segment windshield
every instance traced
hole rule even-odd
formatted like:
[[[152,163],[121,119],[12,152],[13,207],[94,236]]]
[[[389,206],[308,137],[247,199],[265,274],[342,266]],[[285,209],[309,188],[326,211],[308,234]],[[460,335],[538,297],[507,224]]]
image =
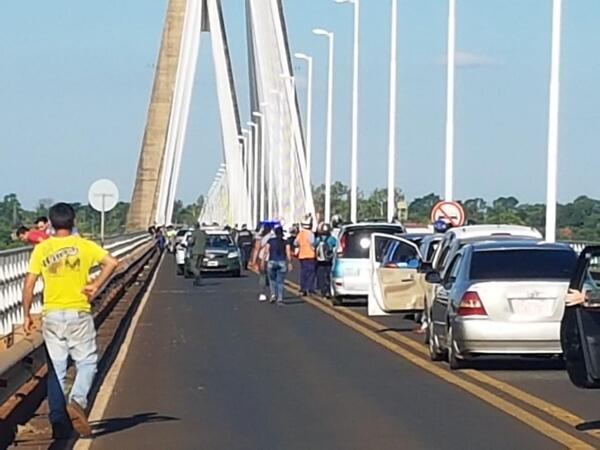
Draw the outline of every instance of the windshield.
[[[385,267],[412,268],[417,268],[419,264],[419,257],[417,249],[400,241],[390,240],[383,246],[381,260],[381,265]]]
[[[369,251],[372,233],[381,233],[399,236],[403,234],[404,230],[401,226],[387,225],[382,225],[380,226],[358,227],[351,228],[344,232],[344,233],[340,240],[341,256],[345,258],[362,258],[367,259],[369,256]],[[377,249],[378,256],[381,250],[382,249]]]
[[[229,235],[226,235],[207,235],[207,247],[212,248],[225,248],[230,247],[235,245],[233,241]]]
[[[470,278],[478,280],[544,280],[569,281],[575,266],[577,257],[574,252],[567,250],[515,249],[517,250],[498,250],[473,252],[470,271]]]

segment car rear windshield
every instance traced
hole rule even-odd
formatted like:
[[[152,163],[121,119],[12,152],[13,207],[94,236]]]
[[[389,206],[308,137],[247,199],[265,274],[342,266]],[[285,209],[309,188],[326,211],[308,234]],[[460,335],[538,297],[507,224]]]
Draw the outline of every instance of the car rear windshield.
[[[568,250],[514,249],[516,250],[498,250],[473,252],[470,271],[470,278],[478,280],[569,280],[575,267],[576,261],[576,254]]]
[[[226,248],[235,245],[233,241],[229,235],[222,234],[224,235],[207,235],[207,242],[206,246],[210,248]]]
[[[372,233],[382,233],[400,236],[405,232],[401,226],[391,226],[382,226],[360,227],[352,228],[346,231],[341,238],[342,257],[347,258],[360,258],[365,259],[369,257],[370,237]]]

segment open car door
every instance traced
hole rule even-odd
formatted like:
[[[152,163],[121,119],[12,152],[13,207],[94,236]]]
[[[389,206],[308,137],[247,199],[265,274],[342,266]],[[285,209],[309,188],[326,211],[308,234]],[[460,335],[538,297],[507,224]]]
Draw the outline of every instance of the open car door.
[[[571,381],[576,387],[591,389],[600,389],[600,246],[586,247],[581,253],[569,289],[576,289],[585,293],[586,299],[585,303],[581,305],[566,307],[561,324],[561,344],[568,374]]]
[[[424,286],[423,275],[416,272],[422,260],[418,247],[412,242],[397,236],[378,233],[372,233],[371,238],[371,243],[369,251],[370,267],[370,277],[368,301],[368,315],[373,316],[388,315],[394,313],[403,313],[424,310]]]

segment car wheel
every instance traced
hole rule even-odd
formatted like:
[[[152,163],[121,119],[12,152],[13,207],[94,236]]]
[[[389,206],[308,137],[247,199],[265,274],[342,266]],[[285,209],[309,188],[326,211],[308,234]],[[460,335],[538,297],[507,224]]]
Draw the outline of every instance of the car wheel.
[[[331,297],[331,301],[333,306],[344,306],[344,302],[343,297],[337,296],[335,296],[335,295]]]
[[[239,270],[232,272],[232,277],[239,278],[241,277],[241,269],[237,269]]]
[[[444,358],[444,352],[439,348],[438,341],[433,330],[433,325],[431,321],[428,321],[427,333],[428,339],[429,356],[431,361],[442,361]]]
[[[448,358],[449,366],[451,370],[458,370],[464,368],[466,364],[464,360],[457,357],[456,352],[456,345],[455,341],[453,337],[452,329],[450,326],[448,333],[447,341],[448,343]]]

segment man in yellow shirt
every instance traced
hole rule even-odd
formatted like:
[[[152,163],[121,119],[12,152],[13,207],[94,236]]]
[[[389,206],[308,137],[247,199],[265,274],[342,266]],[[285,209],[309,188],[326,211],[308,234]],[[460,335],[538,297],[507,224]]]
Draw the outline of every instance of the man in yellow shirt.
[[[118,261],[95,243],[72,233],[75,222],[75,210],[67,203],[56,203],[49,211],[50,221],[55,231],[53,236],[36,246],[32,253],[23,291],[24,329],[29,334],[32,330],[31,309],[36,281],[41,276],[44,282],[42,331],[52,367],[48,377],[47,387],[50,412],[49,417],[56,438],[67,437],[71,426],[82,436],[88,436],[92,434],[86,415],[87,399],[97,368],[96,332],[91,311],[91,301],[118,265]],[[68,404],[65,400],[64,384],[69,356],[76,364],[76,377],[70,392]],[[93,281],[88,280],[90,269],[99,264],[102,270]]]

